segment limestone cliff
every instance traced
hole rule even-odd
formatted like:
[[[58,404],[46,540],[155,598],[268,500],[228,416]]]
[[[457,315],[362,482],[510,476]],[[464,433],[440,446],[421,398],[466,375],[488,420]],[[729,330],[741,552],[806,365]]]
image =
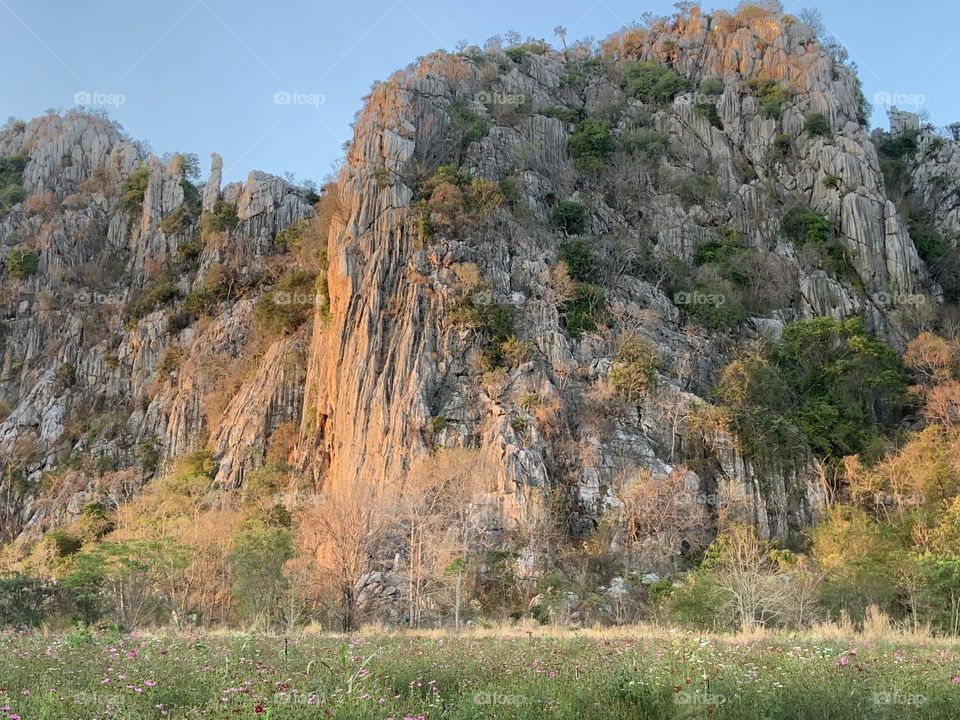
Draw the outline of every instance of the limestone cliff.
[[[202,400],[223,385],[223,376],[248,347],[252,309],[278,232],[314,214],[304,192],[264,173],[251,173],[245,184],[220,189],[220,158],[215,156],[211,176],[203,191],[203,206],[210,212],[219,200],[235,207],[235,222],[197,244],[201,214],[196,190],[187,179],[179,155],[166,162],[147,155],[112,123],[88,114],[74,112],[9,125],[0,135],[0,157],[20,158],[25,199],[0,217],[0,262],[9,268],[3,278],[0,335],[0,397],[6,406],[0,425],[0,454],[15,466],[21,481],[32,487],[10,528],[48,526],[69,518],[83,503],[114,491],[121,500],[153,473],[164,459],[194,448],[205,434],[218,452],[221,482],[236,484],[277,424],[299,420],[304,375],[288,362],[302,351],[303,336],[282,337],[257,353],[255,373],[230,386],[222,423],[203,418]],[[221,293],[201,319],[173,303],[204,287],[212,271],[252,290],[239,297]],[[6,259],[13,253],[36,258],[36,269],[14,276]],[[67,490],[42,479],[61,472],[72,467],[82,479]],[[129,488],[103,488],[101,483],[126,467],[135,476]]]
[[[876,150],[861,123],[857,80],[817,43],[806,26],[786,18],[694,14],[610,38],[603,59],[576,57],[571,53],[467,50],[460,56],[434,55],[376,87],[359,117],[339,186],[341,214],[328,239],[331,322],[316,323],[307,384],[302,461],[330,483],[401,477],[412,457],[434,445],[477,445],[492,456],[500,470],[495,488],[511,516],[535,511],[530,499],[557,485],[567,488],[588,516],[610,503],[613,484],[641,467],[662,475],[679,463],[699,468],[694,480],[706,497],[721,483],[749,498],[753,519],[772,536],[809,521],[821,499],[814,469],[803,463],[761,471],[739,454],[732,439],[682,431],[683,422],[709,393],[718,368],[750,337],[773,337],[789,319],[864,314],[871,329],[899,348],[911,333],[897,309],[920,298],[935,303],[939,294],[884,187]],[[682,322],[681,309],[650,274],[639,249],[648,246],[654,258],[694,262],[699,248],[732,229],[752,248],[774,255],[789,288],[764,317],[750,316],[729,334]],[[608,326],[575,339],[566,329],[553,276],[565,234],[550,227],[551,209],[568,198],[587,206],[586,230],[610,267],[603,282],[611,315]],[[453,162],[470,177],[517,186],[517,197],[481,220],[441,227],[425,239],[417,202],[424,202],[423,179],[442,162]],[[509,310],[517,339],[530,347],[529,355],[499,376],[483,370],[480,359],[490,334],[453,322],[454,311],[474,289],[457,272],[466,265],[478,266],[486,303]],[[616,362],[617,340],[627,332],[650,339],[664,359],[657,389],[618,416],[592,399]],[[651,164],[617,152],[596,181],[578,173],[569,150],[575,118],[604,117],[621,147],[638,128],[672,148]],[[685,91],[665,105],[631,98],[613,63],[648,60],[673,69],[697,87],[705,77],[720,79],[715,118],[702,111],[703,92]],[[780,232],[781,219],[799,202],[830,218],[852,270],[846,276],[809,262]],[[750,80],[770,80],[791,90],[777,117],[764,111]],[[686,200],[681,180],[703,175],[716,178],[716,192]],[[816,136],[806,128],[807,118],[817,112],[826,118],[831,132]],[[486,129],[480,138],[464,133],[463,116]]]
[[[709,417],[717,372],[741,349],[757,339],[776,339],[786,322],[802,318],[863,316],[870,330],[899,350],[916,330],[913,310],[943,299],[884,183],[876,147],[862,124],[862,100],[856,79],[795,19],[762,12],[693,13],[615,34],[598,49],[551,50],[540,43],[433,54],[374,87],[354,125],[354,137],[335,187],[336,205],[326,241],[325,275],[311,321],[263,339],[251,329],[257,301],[281,285],[276,259],[286,253],[284,234],[315,214],[308,191],[261,172],[221,189],[222,160],[214,155],[206,185],[198,188],[189,158],[157,159],[103,118],[75,112],[8,125],[0,134],[0,154],[21,187],[0,203],[0,401],[0,453],[7,459],[8,537],[50,528],[104,495],[122,503],[171,458],[205,444],[214,453],[218,488],[242,486],[246,472],[262,463],[272,433],[283,423],[299,427],[295,464],[317,484],[392,482],[435,446],[478,446],[498,470],[488,487],[507,519],[523,523],[543,511],[548,494],[563,499],[573,531],[587,528],[616,500],[614,491],[644,469],[659,478],[683,466],[688,486],[713,509],[733,495],[765,535],[780,537],[812,520],[823,499],[817,472],[808,457],[759,463]],[[729,288],[703,261],[705,251],[730,246],[753,263],[747,304],[721,324],[695,312],[700,287]],[[955,232],[960,216],[940,177],[959,177],[957,143],[927,140],[912,170],[923,202],[944,208],[939,222]],[[629,345],[655,348],[657,371],[643,392],[617,392],[613,378]],[[826,218],[830,246],[793,238],[783,229],[795,208]],[[580,140],[592,128],[604,147],[600,163],[582,154]],[[569,254],[587,247],[594,265],[575,271]],[[667,94],[655,84],[664,77],[675,85]]]

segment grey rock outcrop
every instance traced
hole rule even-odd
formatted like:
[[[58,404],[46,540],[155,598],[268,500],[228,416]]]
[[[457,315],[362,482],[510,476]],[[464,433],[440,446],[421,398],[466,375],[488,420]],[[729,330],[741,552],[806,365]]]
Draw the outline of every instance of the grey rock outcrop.
[[[279,339],[251,361],[255,372],[236,386],[225,384],[224,376],[248,353],[256,288],[244,297],[217,301],[210,317],[197,317],[168,306],[131,317],[132,304],[162,284],[181,297],[202,289],[212,267],[248,283],[263,273],[276,233],[314,214],[304,194],[279,178],[256,172],[232,196],[240,220],[234,229],[210,236],[196,251],[195,270],[184,266],[184,251],[197,241],[201,206],[212,210],[219,196],[222,161],[215,153],[202,200],[187,198],[182,159],[176,155],[166,162],[147,156],[111,122],[88,114],[73,112],[12,125],[0,133],[0,156],[26,156],[22,184],[28,197],[0,219],[0,260],[15,249],[37,253],[38,271],[27,278],[2,277],[0,340],[0,398],[7,409],[0,417],[0,457],[12,458],[29,483],[37,483],[44,473],[62,474],[64,466],[78,468],[70,477],[78,497],[97,495],[91,488],[116,472],[134,472],[137,486],[157,470],[142,463],[155,452],[159,462],[198,447],[198,438],[210,431],[219,469],[217,482],[228,487],[240,483],[244,472],[262,462],[267,437],[281,422],[299,422],[304,373],[303,336]],[[40,494],[25,505],[20,521],[30,533],[69,519],[77,502],[54,503]],[[122,199],[140,168],[145,168],[142,201],[124,207]],[[205,417],[204,400],[217,393],[226,394],[221,417]],[[178,225],[164,221],[180,213],[185,219]]]

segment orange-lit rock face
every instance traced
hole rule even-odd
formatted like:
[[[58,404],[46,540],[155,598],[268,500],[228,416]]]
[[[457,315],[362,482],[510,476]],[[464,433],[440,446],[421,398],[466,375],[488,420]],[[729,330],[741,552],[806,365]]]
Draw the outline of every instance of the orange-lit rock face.
[[[414,460],[435,445],[480,446],[498,469],[489,482],[510,518],[536,514],[549,487],[567,487],[588,514],[610,503],[612,487],[641,467],[666,474],[700,443],[678,438],[678,417],[701,402],[676,373],[685,362],[706,370],[724,363],[725,353],[702,328],[679,333],[677,309],[658,287],[629,274],[606,286],[614,329],[574,340],[564,330],[553,276],[561,237],[548,229],[552,198],[575,197],[590,206],[589,237],[654,237],[659,254],[689,259],[718,224],[733,226],[755,247],[771,247],[793,269],[801,316],[860,312],[863,302],[826,274],[801,269],[791,249],[776,244],[784,197],[798,195],[837,224],[858,275],[868,288],[893,287],[903,295],[930,290],[926,273],[894,210],[884,198],[875,152],[858,122],[855,77],[834,63],[802,24],[751,10],[736,16],[696,14],[646,30],[626,29],[603,44],[607,57],[667,63],[689,78],[719,77],[726,88],[716,101],[719,128],[694,111],[695,97],[681,95],[669,110],[654,109],[652,126],[683,150],[676,164],[716,178],[720,199],[686,208],[662,195],[644,174],[620,180],[622,195],[612,200],[577,184],[567,147],[571,126],[545,109],[581,106],[587,114],[604,114],[604,103],[631,104],[620,86],[598,71],[579,92],[569,88],[563,54],[529,55],[518,61],[494,55],[481,62],[437,54],[375,88],[356,123],[354,139],[339,180],[339,214],[328,237],[331,320],[315,323],[305,398],[300,461],[326,484],[396,482]],[[495,182],[516,176],[530,222],[501,206],[490,218],[449,223],[426,238],[418,221],[421,182],[442,162],[452,162],[469,175]],[[712,437],[714,463],[750,501],[752,519],[771,535],[781,535],[821,502],[809,469],[801,465],[762,481],[773,486],[767,497],[757,491],[758,473],[745,463],[728,437]],[[628,327],[650,338],[669,361],[658,391],[616,419],[597,401],[614,358],[617,333]],[[453,270],[466,263],[478,266],[487,300],[510,309],[514,333],[531,350],[524,360],[500,372],[482,368],[483,333],[457,325],[456,314],[469,290]],[[763,117],[746,80],[770,78],[794,92],[779,118]],[[454,102],[462,102],[489,127],[469,142],[461,142]],[[804,133],[805,116],[813,111],[825,114],[833,131],[829,142]],[[903,334],[882,311],[868,310],[876,330],[897,344]],[[780,134],[790,140],[790,158],[771,161],[771,145]],[[527,113],[510,117],[496,99],[522,98]],[[826,174],[844,178],[839,190],[823,187]],[[795,485],[803,487],[799,505],[789,498]]]

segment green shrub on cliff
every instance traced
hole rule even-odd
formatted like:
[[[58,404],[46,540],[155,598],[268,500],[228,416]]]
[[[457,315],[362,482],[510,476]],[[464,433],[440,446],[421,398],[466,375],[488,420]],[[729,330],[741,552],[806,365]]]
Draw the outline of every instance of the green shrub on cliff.
[[[22,175],[28,160],[27,156],[22,153],[5,157],[0,157],[0,214],[6,213],[15,205],[20,202],[27,196],[22,184]]]
[[[39,268],[39,257],[36,252],[27,248],[12,248],[8,254],[5,263],[6,270],[12,277],[23,280],[37,273]]]
[[[569,139],[569,150],[575,165],[580,171],[590,173],[599,171],[617,147],[606,121],[598,118],[587,118],[579,123],[576,129]]]
[[[690,81],[686,78],[673,70],[649,61],[641,61],[629,65],[625,68],[626,88],[629,94],[645,102],[652,103],[665,103],[673,100],[675,96],[690,89]]]

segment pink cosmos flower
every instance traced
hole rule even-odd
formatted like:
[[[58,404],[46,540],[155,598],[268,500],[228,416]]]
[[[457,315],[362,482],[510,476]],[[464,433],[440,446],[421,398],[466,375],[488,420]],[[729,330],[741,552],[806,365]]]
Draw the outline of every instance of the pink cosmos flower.
[[[845,655],[840,657],[839,661],[839,665],[842,666],[847,666],[849,663],[849,658]]]

